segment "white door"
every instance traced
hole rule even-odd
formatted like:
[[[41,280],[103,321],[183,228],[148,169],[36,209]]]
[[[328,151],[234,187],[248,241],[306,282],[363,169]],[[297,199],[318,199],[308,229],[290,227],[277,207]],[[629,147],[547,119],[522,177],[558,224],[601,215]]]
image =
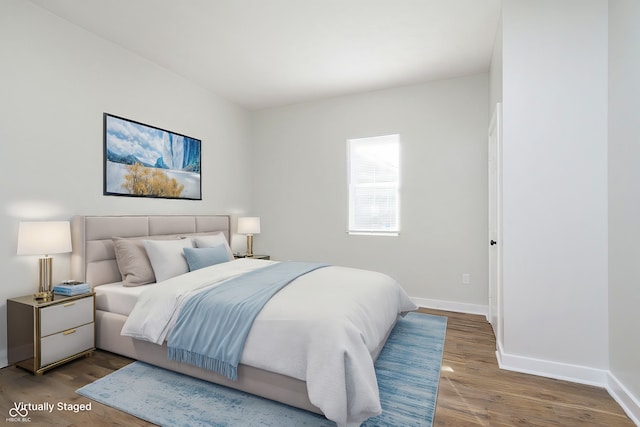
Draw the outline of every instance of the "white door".
[[[501,217],[502,205],[502,185],[501,178],[502,164],[501,160],[502,140],[502,104],[498,103],[489,126],[488,135],[488,192],[489,198],[488,203],[489,231],[488,235],[489,255],[489,302],[488,320],[492,326],[498,343],[501,343],[502,335],[502,264],[502,221]]]

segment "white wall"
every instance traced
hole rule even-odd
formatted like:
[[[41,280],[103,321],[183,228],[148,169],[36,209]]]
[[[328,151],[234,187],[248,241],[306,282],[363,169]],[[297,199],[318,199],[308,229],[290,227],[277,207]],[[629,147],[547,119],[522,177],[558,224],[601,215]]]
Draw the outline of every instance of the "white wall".
[[[625,402],[630,394],[635,396],[635,420],[640,424],[640,309],[640,287],[638,283],[638,262],[640,258],[640,188],[640,122],[637,115],[640,110],[640,56],[640,3],[636,0],[611,0],[609,12],[609,149],[608,153],[609,167],[609,327],[610,370],[612,377],[611,389]],[[634,407],[633,402],[627,401],[627,407]]]
[[[495,107],[497,103],[502,102],[503,96],[503,58],[502,45],[503,41],[502,28],[502,14],[496,32],[496,33],[489,71],[489,110],[491,116],[495,111]]]
[[[37,257],[16,257],[17,232],[19,220],[65,220],[76,214],[117,214],[242,213],[248,209],[250,201],[248,125],[246,112],[193,84],[161,68],[58,18],[28,2],[17,0],[1,0],[0,5],[0,166],[0,270],[4,276],[0,288],[0,366],[6,365],[6,299],[34,292],[37,288]],[[103,111],[202,139],[202,201],[176,201],[102,196],[103,161]],[[54,256],[54,280],[69,278],[69,255]]]
[[[337,98],[256,112],[252,116],[253,170],[253,213],[262,217],[262,233],[256,237],[254,252],[267,252],[277,259],[302,259],[320,261],[382,271],[396,278],[411,296],[432,300],[454,301],[468,309],[487,310],[487,179],[488,74],[474,76]],[[350,236],[346,234],[347,217],[346,139],[400,133],[402,179],[401,202],[401,232],[399,237]],[[462,273],[471,273],[471,285],[462,285]]]
[[[607,2],[603,0],[510,0],[503,3],[503,88],[504,116],[503,150],[504,346],[503,365],[520,370],[527,369],[586,382],[602,382],[608,367],[607,250]]]

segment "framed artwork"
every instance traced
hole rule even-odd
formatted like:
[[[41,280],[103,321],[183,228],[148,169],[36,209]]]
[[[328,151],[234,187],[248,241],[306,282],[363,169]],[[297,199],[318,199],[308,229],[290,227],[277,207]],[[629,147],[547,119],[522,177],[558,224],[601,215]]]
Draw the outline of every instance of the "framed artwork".
[[[198,200],[202,200],[201,181],[201,141],[197,139],[106,113],[104,113],[104,174],[103,195]]]

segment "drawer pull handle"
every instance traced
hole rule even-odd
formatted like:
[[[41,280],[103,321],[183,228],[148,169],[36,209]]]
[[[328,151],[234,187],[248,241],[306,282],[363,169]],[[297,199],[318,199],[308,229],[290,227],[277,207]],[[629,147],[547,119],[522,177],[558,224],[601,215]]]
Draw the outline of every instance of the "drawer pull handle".
[[[62,307],[67,307],[72,306],[76,304],[75,302],[70,302],[62,305],[64,306]]]
[[[63,333],[64,336],[72,334],[76,332],[76,329],[73,329],[65,331]]]

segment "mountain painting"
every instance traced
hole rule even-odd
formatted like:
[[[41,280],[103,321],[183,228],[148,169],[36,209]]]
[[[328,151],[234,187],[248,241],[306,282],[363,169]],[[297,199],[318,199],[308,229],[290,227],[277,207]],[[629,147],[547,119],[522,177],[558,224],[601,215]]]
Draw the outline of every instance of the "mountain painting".
[[[180,199],[201,200],[201,141],[193,138],[105,113],[104,118],[104,194],[137,197],[171,198]]]

